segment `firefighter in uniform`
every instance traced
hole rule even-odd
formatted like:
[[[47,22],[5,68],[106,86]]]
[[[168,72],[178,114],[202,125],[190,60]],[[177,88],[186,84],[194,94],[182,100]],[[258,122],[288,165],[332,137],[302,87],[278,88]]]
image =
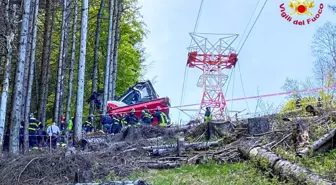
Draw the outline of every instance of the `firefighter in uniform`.
[[[151,125],[153,120],[153,117],[150,112],[147,108],[147,106],[144,106],[144,110],[143,108],[141,118],[143,123],[147,125]]]
[[[112,120],[113,123],[112,128],[112,133],[115,134],[119,133],[121,131],[122,125],[120,120],[122,119],[115,113],[116,114],[113,114],[112,118],[113,122]]]
[[[123,128],[127,126],[126,115],[125,113],[120,113],[119,118],[120,116],[120,120],[121,126]]]
[[[322,98],[320,97],[318,97],[317,107],[321,108],[322,106]]]
[[[38,145],[37,141],[38,129],[40,128],[41,122],[40,122],[35,118],[34,117],[34,116],[31,112],[30,116],[29,123],[28,131],[29,129],[29,147],[33,147],[33,149],[37,148],[37,143]]]
[[[106,133],[111,134],[111,130],[113,123],[113,121],[110,115],[106,114],[107,115],[102,115],[101,122],[103,126],[103,131]]]
[[[207,122],[211,120],[212,118],[212,114],[210,108],[211,107],[206,107],[206,110],[204,118],[204,122]]]
[[[158,120],[160,128],[161,127],[167,127],[168,125],[168,119],[167,115],[163,112],[162,112],[160,107],[158,106],[155,113],[154,112],[153,117],[156,117]]]
[[[298,98],[295,103],[296,108],[301,108],[302,104],[301,106],[301,98]]]
[[[91,122],[92,120],[91,116],[89,116],[87,121],[85,121],[83,125],[83,129],[86,133],[91,132],[92,132],[93,128],[94,128]]]
[[[137,127],[135,126],[139,125],[139,120],[136,116],[135,113],[135,109],[133,108],[129,114],[125,117],[125,121],[127,122],[127,126],[130,127]]]

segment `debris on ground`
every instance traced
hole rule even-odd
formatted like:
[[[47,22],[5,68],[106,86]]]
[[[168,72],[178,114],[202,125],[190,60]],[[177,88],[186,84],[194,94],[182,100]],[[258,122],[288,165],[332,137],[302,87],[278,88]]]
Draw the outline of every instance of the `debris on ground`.
[[[91,183],[98,179],[105,181],[107,176],[113,174],[119,177],[126,177],[136,170],[177,168],[184,164],[200,164],[215,161],[220,164],[238,162],[251,157],[251,150],[242,153],[242,146],[249,147],[247,143],[254,143],[253,147],[258,149],[254,155],[260,155],[264,157],[273,156],[272,151],[279,148],[288,151],[299,151],[310,146],[308,140],[327,140],[336,137],[332,123],[335,113],[326,112],[318,116],[308,116],[304,117],[281,115],[235,121],[212,121],[196,125],[188,130],[176,127],[166,128],[147,126],[123,129],[121,133],[114,135],[87,136],[88,148],[81,150],[70,147],[66,150],[61,150],[51,154],[47,152],[33,153],[21,156],[9,156],[0,158],[0,180],[1,184],[49,184],[82,183]],[[325,145],[320,141],[313,145],[314,151],[318,152]],[[328,148],[330,149],[336,146],[333,142]],[[318,180],[329,181],[319,176]]]

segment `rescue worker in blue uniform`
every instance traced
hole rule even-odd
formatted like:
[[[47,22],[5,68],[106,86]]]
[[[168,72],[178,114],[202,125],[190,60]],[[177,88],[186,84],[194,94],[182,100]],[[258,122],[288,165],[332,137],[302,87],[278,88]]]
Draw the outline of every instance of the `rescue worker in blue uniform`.
[[[147,106],[144,106],[144,109],[142,111],[141,119],[144,124],[147,125],[151,125],[153,121],[153,117],[150,112],[147,108]]]
[[[28,129],[29,131],[29,147],[33,147],[34,150],[37,147],[38,143],[37,144],[38,129],[40,128],[41,122],[40,122],[36,119],[32,113],[30,114],[29,125]]]
[[[111,130],[113,122],[113,121],[110,115],[106,114],[107,115],[102,115],[101,122],[103,126],[103,131],[106,133],[111,134]]]
[[[37,139],[38,147],[45,147],[46,145],[47,138],[47,134],[45,130],[44,131],[43,126],[44,125],[40,124],[39,129],[37,131]]]
[[[112,127],[112,133],[115,134],[119,133],[121,130],[122,126],[121,121],[121,117],[119,117],[116,113],[112,115],[113,124]]]
[[[119,115],[120,119],[121,127],[123,128],[127,126],[126,116],[128,116],[124,113],[122,113]]]
[[[161,127],[167,127],[168,125],[168,119],[167,115],[163,112],[162,111],[160,107],[158,106],[155,113],[154,112],[153,117],[156,117],[158,120],[160,128]]]
[[[211,107],[206,107],[206,110],[204,118],[204,122],[207,122],[211,120],[212,118],[212,114],[210,108]]]
[[[125,121],[127,122],[127,126],[130,127],[134,127],[138,125],[139,124],[139,120],[136,116],[135,113],[135,109],[133,108],[129,114],[125,117]]]
[[[93,117],[89,116],[87,121],[85,121],[83,125],[83,129],[86,133],[91,132],[92,132],[94,127],[93,128],[92,122],[92,118]]]

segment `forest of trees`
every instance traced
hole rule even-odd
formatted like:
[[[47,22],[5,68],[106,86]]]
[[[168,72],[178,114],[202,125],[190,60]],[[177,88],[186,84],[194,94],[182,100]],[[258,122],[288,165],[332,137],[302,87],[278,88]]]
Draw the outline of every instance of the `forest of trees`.
[[[61,1],[51,0],[27,0],[23,1],[1,0],[0,5],[0,23],[0,81],[1,94],[0,106],[0,148],[2,148],[5,129],[10,128],[10,153],[16,154],[20,153],[18,137],[21,121],[25,120],[25,139],[24,152],[28,149],[28,122],[30,113],[34,113],[35,117],[45,126],[60,121],[61,116],[65,116],[66,124],[70,118],[75,117],[75,128],[74,137],[77,142],[82,138],[81,126],[83,121],[90,115],[94,114],[94,104],[85,102],[94,91],[104,91],[104,101],[113,99],[121,94],[141,78],[142,71],[145,67],[144,61],[145,49],[142,45],[143,40],[146,35],[145,25],[142,21],[137,0],[65,0]],[[102,113],[106,113],[106,105],[104,104]]]

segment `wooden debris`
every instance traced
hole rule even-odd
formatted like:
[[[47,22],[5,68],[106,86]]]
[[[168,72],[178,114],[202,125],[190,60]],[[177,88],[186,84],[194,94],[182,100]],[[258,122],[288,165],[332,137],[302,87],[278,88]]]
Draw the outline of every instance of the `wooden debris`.
[[[331,139],[334,137],[335,137],[336,131],[336,129],[335,129],[331,130],[331,131],[327,133],[319,139],[314,142],[309,146],[298,152],[297,155],[301,157],[308,154],[310,149],[313,151],[315,151],[322,147],[324,145]]]
[[[318,175],[313,173],[307,169],[299,166],[296,164],[283,159],[272,152],[266,149],[259,146],[252,142],[246,142],[239,146],[239,151],[246,157],[247,157],[257,164],[260,168],[265,169],[272,169],[274,174],[282,178],[287,179],[291,179],[301,184],[315,184],[332,185],[336,185],[329,180],[325,179]]]

